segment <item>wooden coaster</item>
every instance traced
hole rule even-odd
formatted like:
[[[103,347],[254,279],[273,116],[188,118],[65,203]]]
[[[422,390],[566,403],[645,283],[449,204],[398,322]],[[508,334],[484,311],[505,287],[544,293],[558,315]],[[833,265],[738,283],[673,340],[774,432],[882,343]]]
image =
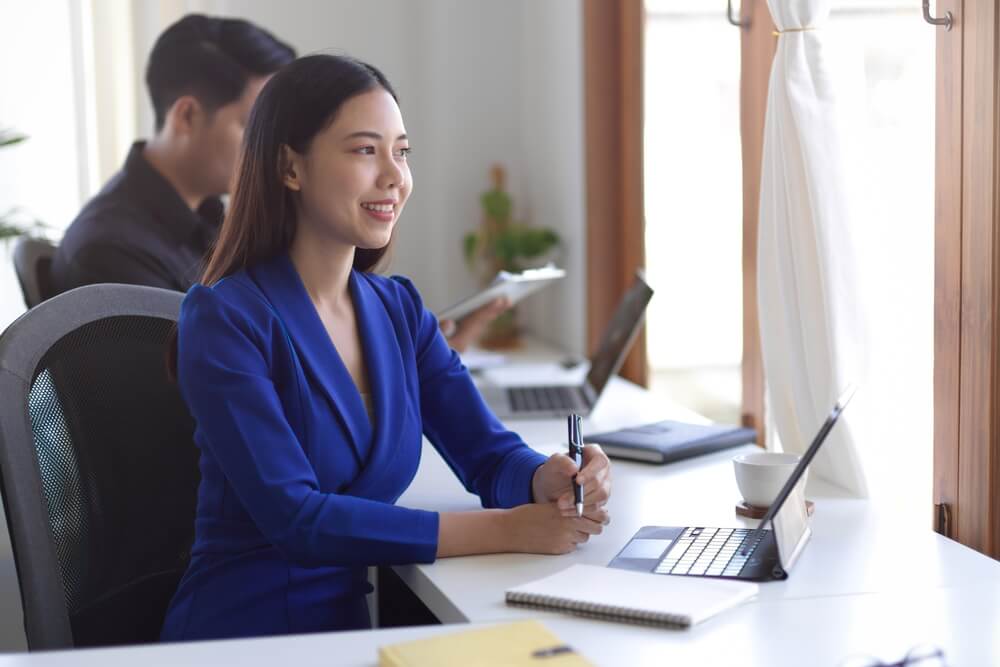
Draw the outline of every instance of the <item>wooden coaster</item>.
[[[755,519],[762,519],[765,515],[768,509],[749,505],[741,500],[736,504],[735,509],[737,515],[743,517]],[[807,515],[812,516],[814,512],[814,504],[811,500],[806,500],[806,505]]]

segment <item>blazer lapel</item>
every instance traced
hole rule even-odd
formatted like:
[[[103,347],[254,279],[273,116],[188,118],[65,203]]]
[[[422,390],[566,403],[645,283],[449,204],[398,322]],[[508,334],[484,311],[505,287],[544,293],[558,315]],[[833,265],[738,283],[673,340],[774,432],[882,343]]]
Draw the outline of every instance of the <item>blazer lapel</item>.
[[[292,345],[302,360],[304,369],[321,388],[332,409],[336,412],[348,436],[348,440],[360,466],[369,456],[373,430],[358,390],[335,348],[295,268],[286,253],[274,259],[258,264],[251,272],[287,329]],[[376,377],[369,360],[369,377]],[[376,401],[376,409],[386,400],[380,397]],[[355,278],[352,270],[351,281],[353,294]],[[365,348],[366,362],[370,356]],[[366,331],[363,323],[359,328]],[[366,341],[362,340],[363,349]]]
[[[359,478],[351,487],[354,492],[380,488],[379,480],[386,472],[398,469],[400,462],[393,463],[401,443],[408,434],[404,430],[408,401],[404,396],[406,384],[403,362],[395,328],[384,303],[366,277],[352,270],[351,285],[369,380],[373,400],[375,429],[371,452],[367,463]],[[394,388],[399,395],[395,397],[391,394]]]

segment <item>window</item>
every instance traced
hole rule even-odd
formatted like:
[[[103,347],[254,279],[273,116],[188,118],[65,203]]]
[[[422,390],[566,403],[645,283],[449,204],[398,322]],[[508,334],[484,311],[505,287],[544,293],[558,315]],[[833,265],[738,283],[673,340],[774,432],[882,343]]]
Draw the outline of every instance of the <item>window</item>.
[[[742,190],[739,121],[740,32],[725,21],[723,5],[709,7],[701,0],[647,0],[645,55],[645,148],[646,272],[656,292],[647,314],[647,339],[651,390],[668,394],[680,402],[716,420],[737,424],[740,410],[740,368],[742,349]]]
[[[828,29],[833,61],[840,63],[844,85],[850,169],[855,172],[855,238],[858,251],[859,283],[868,321],[867,372],[856,417],[858,445],[873,498],[907,508],[903,516],[925,526],[931,501],[933,454],[934,267],[934,158],[935,30],[923,21],[919,4],[894,0],[834,0]]]
[[[858,444],[873,496],[885,498],[909,508],[907,516],[925,524],[930,500],[933,456],[934,165],[934,30],[922,21],[919,3],[899,0],[834,0],[826,38],[829,61],[842,85],[848,156],[856,215],[852,232],[857,244],[858,280],[868,320],[866,377],[859,379],[863,390],[852,408]],[[646,261],[648,277],[657,292],[649,307],[648,332],[651,387],[714,419],[734,423],[738,421],[742,332],[741,173],[739,118],[740,31],[726,22],[723,3],[709,7],[696,0],[646,0],[645,124]]]
[[[78,139],[80,134],[74,65],[73,14],[70,3],[29,3],[17,9],[17,20],[4,23],[0,29],[0,58],[5,64],[0,71],[0,127],[15,129],[29,137],[26,142],[0,150],[0,213],[16,206],[51,227],[51,235],[56,239],[76,214],[86,193],[81,189],[83,154]],[[0,330],[24,311],[25,307],[10,258],[13,247],[13,242],[1,249],[9,258],[0,263]]]

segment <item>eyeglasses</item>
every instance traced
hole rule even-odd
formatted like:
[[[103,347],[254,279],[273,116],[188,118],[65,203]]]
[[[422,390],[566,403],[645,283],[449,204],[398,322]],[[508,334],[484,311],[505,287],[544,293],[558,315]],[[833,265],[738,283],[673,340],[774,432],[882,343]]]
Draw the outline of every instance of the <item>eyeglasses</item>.
[[[922,644],[913,647],[904,655],[902,659],[894,662],[886,662],[869,655],[862,655],[850,656],[840,663],[838,667],[946,667],[943,650],[939,647],[932,645]]]

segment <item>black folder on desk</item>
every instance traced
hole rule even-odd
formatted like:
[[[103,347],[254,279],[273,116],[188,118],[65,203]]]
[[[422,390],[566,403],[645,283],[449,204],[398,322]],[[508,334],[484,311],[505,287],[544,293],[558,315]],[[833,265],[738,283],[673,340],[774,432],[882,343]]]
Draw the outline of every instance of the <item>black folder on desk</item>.
[[[656,463],[667,463],[754,442],[757,436],[753,429],[719,424],[693,424],[668,420],[650,424],[627,428],[610,432],[584,435],[584,442],[600,444],[607,456]]]

